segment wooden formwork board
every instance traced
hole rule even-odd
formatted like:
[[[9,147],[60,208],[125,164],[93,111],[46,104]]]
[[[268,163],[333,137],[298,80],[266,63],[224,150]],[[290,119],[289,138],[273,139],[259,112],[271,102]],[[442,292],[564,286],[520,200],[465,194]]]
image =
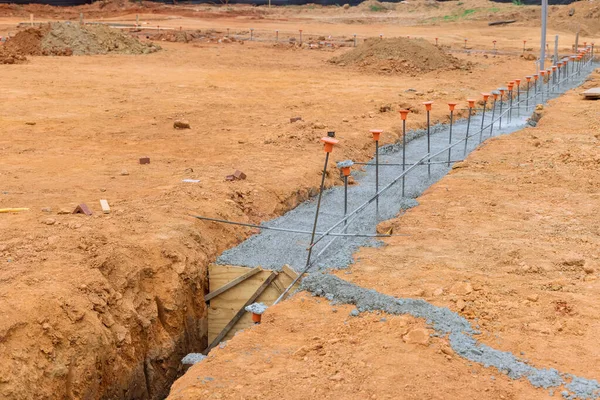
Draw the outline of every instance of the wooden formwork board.
[[[220,333],[223,329],[234,317],[249,299],[270,275],[273,271],[261,270],[238,284],[210,299],[208,311],[208,340],[210,344]],[[209,289],[211,293],[239,277],[249,272],[251,268],[235,266],[211,264],[209,268]],[[261,302],[268,306],[272,305],[281,294],[292,282],[297,274],[286,266],[283,271],[279,273],[271,285],[258,297],[257,302]],[[250,313],[245,313],[222,340],[230,340],[237,331],[249,328],[254,325]]]

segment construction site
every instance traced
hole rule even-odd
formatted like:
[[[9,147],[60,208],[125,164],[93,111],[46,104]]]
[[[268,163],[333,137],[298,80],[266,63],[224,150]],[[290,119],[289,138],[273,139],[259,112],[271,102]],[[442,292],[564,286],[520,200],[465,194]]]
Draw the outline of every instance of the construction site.
[[[0,400],[363,399],[600,399],[600,381],[600,238],[600,4],[596,0],[543,2],[478,0],[323,3],[268,1],[253,4],[185,2],[49,0],[42,4],[1,2],[0,6]]]

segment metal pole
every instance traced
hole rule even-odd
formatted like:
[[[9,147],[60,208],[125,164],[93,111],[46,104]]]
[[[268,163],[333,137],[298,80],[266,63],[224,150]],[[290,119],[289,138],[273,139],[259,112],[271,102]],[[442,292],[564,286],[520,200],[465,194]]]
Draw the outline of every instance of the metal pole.
[[[270,230],[289,233],[306,234],[311,234],[311,231],[308,231],[293,229],[267,226],[224,220],[189,214],[191,216],[198,219],[207,221],[227,224],[259,229]],[[375,234],[349,233],[329,233],[328,236],[341,237],[378,237],[401,236],[406,236],[404,235],[387,235]],[[320,235],[324,234],[324,232],[316,232],[316,234]]]
[[[379,191],[379,149],[378,140],[375,141],[376,151],[376,193],[380,192]],[[379,196],[377,193],[376,202],[376,215],[377,221],[379,218]]]
[[[488,97],[484,96],[484,102],[482,114],[482,119],[480,135],[480,143],[482,142],[483,136],[484,125],[485,115],[487,104],[487,98]]]
[[[527,88],[526,103],[526,107],[527,113],[529,110],[529,103],[530,85],[530,78],[528,78],[527,81]]]
[[[494,101],[492,111],[492,121],[490,125],[490,138],[493,134],[493,130],[495,113],[496,105],[496,95],[494,95]]]
[[[511,88],[509,91],[510,100],[509,105],[508,120],[510,124],[512,118],[513,100],[513,92]]]
[[[472,108],[470,104],[469,105],[469,110],[468,121],[465,139],[465,143],[463,157],[466,157],[467,152],[467,148],[469,133],[470,124],[471,120],[471,114]]]
[[[347,208],[348,190],[348,176],[344,176],[344,218],[347,214]],[[347,221],[344,221],[344,225],[346,225]]]
[[[499,130],[503,129],[502,128],[502,115],[503,115],[502,111],[503,107],[503,98],[504,90],[500,91],[500,109],[499,126]]]
[[[541,36],[540,59],[540,70],[543,70],[545,61],[546,53],[546,42],[547,20],[548,4],[548,0],[542,0],[542,5],[541,28]]]
[[[554,63],[555,65],[558,61],[558,49],[559,35],[556,35],[555,38],[554,55]]]
[[[518,119],[520,116],[520,82],[521,81],[517,82],[517,105],[518,103],[517,113]]]
[[[431,149],[430,140],[430,112],[431,111],[427,110],[427,150],[429,154],[430,152],[430,147]],[[428,176],[430,179],[431,175],[431,166],[432,165],[428,164]]]
[[[450,111],[450,119],[449,138],[449,144],[452,144],[452,140],[453,124],[453,106]],[[451,155],[451,148],[449,148],[448,151],[448,160],[447,164],[449,168],[450,165]]]
[[[403,166],[402,170],[404,173],[406,166],[406,121],[404,118],[402,122],[403,128],[403,141],[402,156],[402,160]],[[402,197],[405,197],[405,178],[403,175],[402,180]]]
[[[315,215],[315,218],[312,231],[311,238],[310,246],[308,250],[308,253],[306,265],[307,267],[310,263],[315,236],[318,220],[322,195],[324,187],[325,179],[326,175],[329,156],[329,152],[326,152],[326,156],[324,166],[320,188]]]

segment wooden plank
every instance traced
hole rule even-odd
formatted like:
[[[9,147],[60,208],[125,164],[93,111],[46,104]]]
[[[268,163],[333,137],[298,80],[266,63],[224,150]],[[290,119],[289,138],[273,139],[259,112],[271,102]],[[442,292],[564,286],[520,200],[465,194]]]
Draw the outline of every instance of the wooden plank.
[[[261,272],[261,267],[255,267],[246,273],[240,276],[226,284],[215,290],[205,296],[205,302],[207,302],[211,299],[217,296],[242,282],[260,272]]]
[[[245,307],[255,302],[255,301],[267,288],[271,283],[277,276],[277,272],[272,272],[270,275],[240,309],[233,318],[223,329],[219,334],[211,343],[208,347],[202,354],[207,354],[211,349],[223,340],[223,339],[244,314],[246,314]]]
[[[220,308],[231,308],[236,312],[257,289],[261,286],[265,279],[269,277],[271,271],[262,270],[261,272],[249,278],[245,281],[234,288],[227,291],[218,296],[211,299],[210,304],[211,307]]]
[[[298,277],[298,273],[286,264],[282,268],[282,272],[283,272],[293,280],[297,278]]]

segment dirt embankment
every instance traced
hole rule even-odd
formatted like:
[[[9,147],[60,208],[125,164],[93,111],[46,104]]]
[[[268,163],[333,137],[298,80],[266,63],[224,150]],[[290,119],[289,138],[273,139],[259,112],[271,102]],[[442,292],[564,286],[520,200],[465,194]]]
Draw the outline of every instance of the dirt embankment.
[[[445,52],[442,48],[438,47],[423,39],[395,38],[389,39],[371,38],[343,55],[332,58],[330,62],[342,66],[355,66],[364,71],[383,73],[399,73],[413,76],[433,71],[445,71],[459,69],[467,69],[470,64],[462,61]]]
[[[600,329],[595,311],[600,300],[599,177],[597,102],[583,101],[576,90],[552,102],[537,127],[491,140],[419,198],[420,205],[386,225],[411,236],[387,239],[385,247],[360,249],[356,262],[346,271],[335,271],[337,276],[363,287],[399,297],[423,298],[434,305],[448,307],[467,319],[482,332],[476,339],[499,350],[508,351],[538,367],[551,368],[592,379],[600,378],[600,367],[595,360],[595,348]],[[222,349],[217,349],[174,384],[169,399],[184,400],[208,396],[225,399],[326,398],[372,399],[475,398],[543,399],[556,397],[555,391],[537,390],[524,379],[512,381],[502,372],[460,358],[448,347],[447,338],[432,337],[424,321],[411,318],[367,313],[351,316],[351,307],[331,305],[324,299],[316,299],[302,294],[267,311],[261,325],[238,335]],[[599,86],[600,70],[584,87]]]
[[[130,35],[119,30],[103,25],[84,25],[68,23],[52,23],[38,28],[27,28],[8,40],[5,46],[6,50],[11,51],[17,54],[36,56],[45,55],[62,55],[66,56],[75,55],[118,54],[146,54],[158,51],[161,47],[148,43],[143,43]]]

